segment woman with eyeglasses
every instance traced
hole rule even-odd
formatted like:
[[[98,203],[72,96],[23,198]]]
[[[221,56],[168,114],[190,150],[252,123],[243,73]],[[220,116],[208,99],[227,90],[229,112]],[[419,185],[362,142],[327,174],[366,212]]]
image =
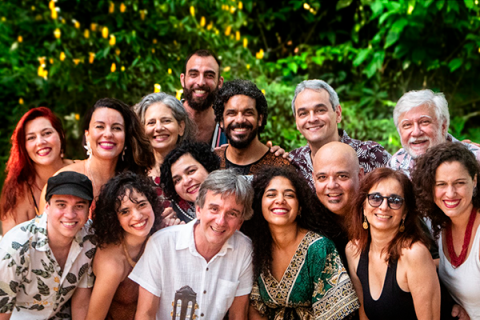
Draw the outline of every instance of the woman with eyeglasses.
[[[452,143],[448,142],[432,147],[421,157],[416,162],[416,168],[412,175],[419,210],[430,219],[434,237],[438,240],[439,253],[440,257],[438,269],[440,279],[447,288],[455,301],[467,312],[470,319],[480,319],[480,234],[479,230],[480,220],[478,216],[480,212],[480,195],[477,190],[480,171],[480,167],[474,155],[461,143]],[[458,306],[454,306],[453,315],[462,315],[463,311]]]
[[[346,253],[351,277],[361,304],[360,319],[403,319],[440,319],[440,287],[435,266],[427,247],[428,241],[420,226],[412,183],[403,173],[387,168],[378,168],[370,173],[362,180],[360,189],[354,201],[350,215],[350,241],[346,248]]]

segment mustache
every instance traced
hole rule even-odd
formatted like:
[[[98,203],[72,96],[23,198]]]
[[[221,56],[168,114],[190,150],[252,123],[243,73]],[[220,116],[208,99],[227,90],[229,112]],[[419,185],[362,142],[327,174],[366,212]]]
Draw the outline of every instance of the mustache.
[[[227,126],[228,131],[229,130],[232,130],[242,128],[249,129],[253,129],[253,125],[247,122],[243,123],[236,123],[234,122]]]

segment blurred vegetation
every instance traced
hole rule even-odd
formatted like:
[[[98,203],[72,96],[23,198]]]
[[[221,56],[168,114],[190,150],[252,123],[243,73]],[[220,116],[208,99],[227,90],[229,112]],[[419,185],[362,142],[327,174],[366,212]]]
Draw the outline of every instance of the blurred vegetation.
[[[339,94],[344,116],[341,125],[354,138],[377,141],[393,153],[401,146],[392,119],[392,111],[396,101],[405,91],[426,88],[445,93],[450,105],[452,134],[460,139],[467,138],[480,142],[479,109],[480,95],[475,84],[480,61],[480,8],[477,0],[454,1],[438,0],[344,0],[320,1],[278,0],[274,1],[230,0],[135,0],[115,1],[67,0],[49,1],[20,0],[0,2],[0,116],[4,124],[0,129],[0,168],[3,173],[10,146],[9,139],[16,123],[23,113],[31,107],[48,106],[63,119],[69,141],[68,157],[83,158],[81,117],[96,100],[105,96],[119,98],[132,105],[156,88],[181,97],[179,75],[183,70],[185,57],[196,48],[209,48],[216,52],[222,59],[222,75],[227,79],[241,78],[253,80],[265,92],[270,108],[268,125],[263,137],[289,150],[307,143],[296,130],[291,110],[291,101],[295,87],[301,80],[319,78],[331,84]]]

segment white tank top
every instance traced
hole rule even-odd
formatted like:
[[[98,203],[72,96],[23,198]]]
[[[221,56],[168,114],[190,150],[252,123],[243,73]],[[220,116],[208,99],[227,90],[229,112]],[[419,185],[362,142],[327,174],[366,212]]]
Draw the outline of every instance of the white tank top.
[[[476,231],[471,250],[467,258],[458,268],[454,268],[445,256],[443,247],[441,234],[438,242],[439,248],[440,263],[439,264],[439,275],[441,280],[447,288],[455,301],[463,307],[467,312],[472,320],[475,319],[480,319],[480,260],[479,256],[480,252],[480,227],[478,227]]]

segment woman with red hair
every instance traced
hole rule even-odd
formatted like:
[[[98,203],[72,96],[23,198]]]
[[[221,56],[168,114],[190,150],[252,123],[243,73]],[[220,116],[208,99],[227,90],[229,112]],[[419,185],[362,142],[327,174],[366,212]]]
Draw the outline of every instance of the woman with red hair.
[[[48,179],[57,171],[73,161],[63,159],[66,142],[62,125],[58,117],[49,109],[45,107],[39,107],[30,110],[22,116],[17,125],[11,138],[12,147],[6,169],[7,175],[2,191],[0,201],[0,216],[3,226],[3,234],[18,224],[31,219],[38,215],[38,206],[42,190]]]

